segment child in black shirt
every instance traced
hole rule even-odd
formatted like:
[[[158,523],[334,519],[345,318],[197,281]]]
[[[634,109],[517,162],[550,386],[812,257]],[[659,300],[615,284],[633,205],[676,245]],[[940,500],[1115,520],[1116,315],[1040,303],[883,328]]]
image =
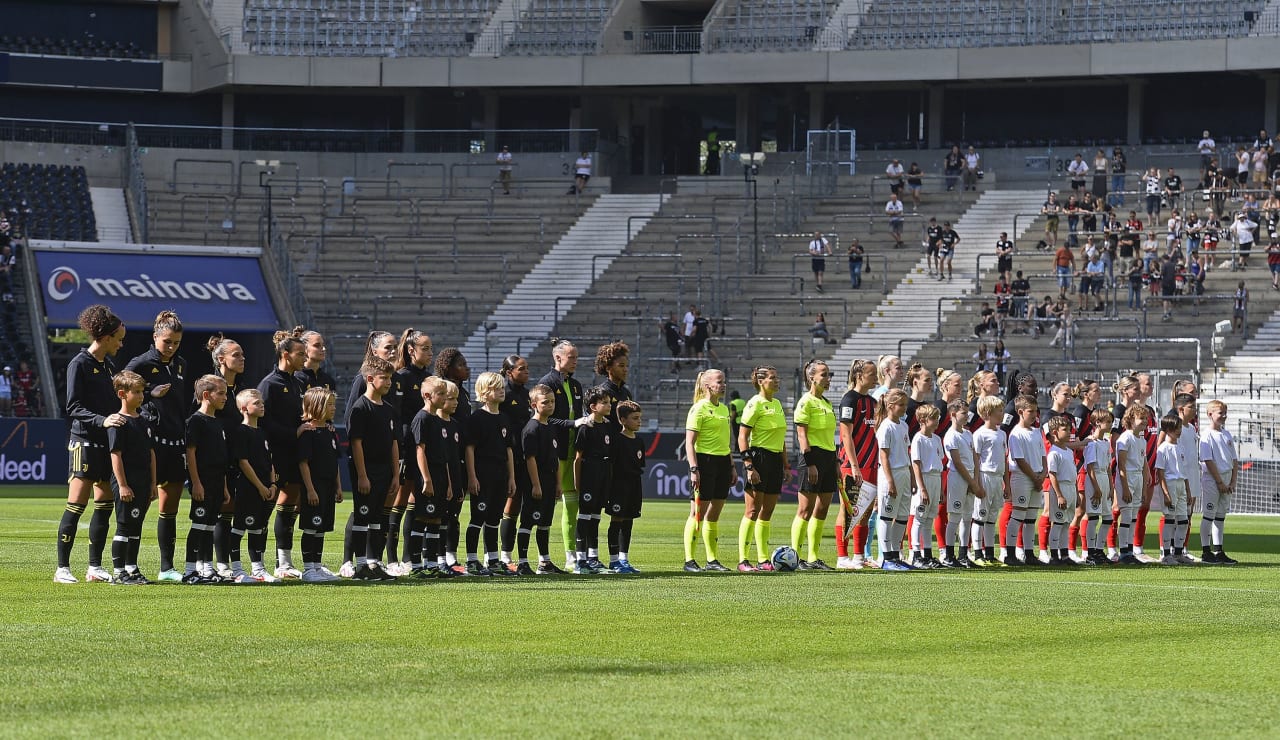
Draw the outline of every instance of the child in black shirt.
[[[187,421],[185,437],[187,469],[190,479],[191,506],[190,511],[191,527],[187,538],[185,572],[181,583],[192,585],[223,584],[233,580],[215,573],[213,566],[213,532],[218,522],[222,506],[231,500],[226,484],[228,454],[223,426],[214,415],[227,401],[227,385],[223,379],[214,375],[205,375],[196,381],[194,388],[200,407]]]
[[[349,409],[348,436],[351,453],[350,466],[353,485],[354,519],[352,530],[352,548],[356,559],[355,580],[391,580],[395,578],[381,567],[379,558],[385,546],[384,515],[385,500],[398,490],[398,429],[393,408],[382,400],[391,387],[393,370],[390,362],[371,356],[360,370],[366,381],[366,391]]]
[[[627,400],[618,404],[616,415],[622,429],[621,433],[613,440],[613,479],[607,507],[611,519],[607,537],[610,554],[610,569],[619,574],[636,574],[640,572],[629,563],[629,550],[634,520],[641,516],[642,496],[642,476],[645,465],[645,450],[643,442],[636,434],[643,422],[641,407],[635,401]]]
[[[121,403],[120,415],[124,417],[124,425],[106,429],[113,475],[112,488],[115,495],[116,533],[111,546],[113,573],[112,583],[127,585],[144,585],[151,582],[139,571],[137,563],[142,525],[150,503],[157,495],[155,486],[156,466],[151,425],[138,414],[145,395],[145,382],[141,376],[131,371],[123,371],[111,380]]]
[[[336,393],[324,387],[312,387],[305,392],[303,398],[303,422],[309,426],[299,437],[298,446],[299,470],[304,489],[300,504],[299,520],[303,532],[301,542],[304,564],[301,581],[311,583],[339,581],[339,577],[323,566],[324,533],[334,530],[335,504],[343,500],[338,464],[339,454],[337,433],[332,423],[336,410]]]

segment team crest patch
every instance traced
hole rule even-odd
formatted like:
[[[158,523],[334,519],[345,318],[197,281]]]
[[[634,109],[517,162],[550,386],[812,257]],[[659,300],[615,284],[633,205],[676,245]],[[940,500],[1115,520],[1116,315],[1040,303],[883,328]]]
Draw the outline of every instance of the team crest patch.
[[[505,427],[501,429],[501,435],[504,439],[508,436],[508,431]]]
[[[194,512],[196,517],[205,517],[205,509],[202,507],[197,507]]]
[[[962,505],[960,501],[956,500],[952,502],[952,506],[953,510],[960,510]]]
[[[428,514],[433,514],[436,510],[435,504],[427,504],[424,511]]]
[[[588,493],[584,493],[583,495],[582,493],[582,500],[585,502],[590,502],[592,499],[592,494]]]
[[[1205,508],[1206,512],[1214,511],[1213,510],[1215,505],[1211,502],[1206,502],[1205,504]]]
[[[256,523],[256,518],[252,516],[245,516],[245,523],[247,527],[253,527]]]
[[[607,433],[604,437],[604,443],[607,445],[611,443],[610,437]]]
[[[442,438],[447,439],[448,437],[448,433],[447,429],[441,429]]]
[[[541,517],[541,512],[533,511],[532,517],[534,521],[540,521]]]
[[[637,450],[636,453],[636,457],[639,461],[639,459],[643,459],[643,451],[641,450]]]
[[[137,507],[133,507],[130,512],[131,517],[135,519],[139,518],[141,514],[141,510]]]
[[[917,518],[925,518],[926,507],[922,505],[916,507],[916,512],[915,514]]]
[[[611,511],[615,513],[617,513],[621,511],[621,505],[616,503],[611,506]]]
[[[312,525],[318,526],[322,524],[323,520],[321,516],[317,515],[312,517]]]
[[[484,512],[487,508],[487,504],[483,502],[480,502],[477,506],[478,511]]]
[[[558,449],[558,441],[553,439],[552,441],[552,445],[553,449]]]
[[[366,515],[370,512],[368,506],[366,506],[362,505],[359,509],[359,513],[362,515]]]

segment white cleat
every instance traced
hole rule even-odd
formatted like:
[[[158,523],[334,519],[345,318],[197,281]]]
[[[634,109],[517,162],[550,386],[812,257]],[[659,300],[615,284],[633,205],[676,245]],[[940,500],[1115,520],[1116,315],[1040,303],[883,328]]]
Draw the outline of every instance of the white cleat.
[[[109,583],[113,580],[111,573],[101,566],[89,566],[86,572],[85,579],[86,582],[98,582]]]
[[[256,569],[249,575],[254,579],[263,583],[275,583],[280,581],[264,569],[260,570]]]
[[[1136,550],[1135,550],[1134,554],[1137,559],[1141,562],[1145,564],[1149,564],[1159,562],[1157,559]]]
[[[305,583],[324,583],[342,579],[337,576],[325,570],[317,568],[310,568],[302,572],[301,581]]]
[[[354,577],[355,571],[353,563],[350,561],[346,561],[341,565],[338,573],[340,577],[349,579]]]
[[[861,569],[855,562],[854,558],[847,556],[837,558],[836,569],[839,570],[856,570]]]
[[[284,564],[277,567],[274,572],[275,577],[279,580],[297,580],[301,578],[302,573],[290,564]]]
[[[261,579],[257,578],[252,574],[241,569],[235,569],[231,571],[231,577],[234,582],[238,584],[251,584],[260,583]]]
[[[162,582],[170,582],[181,583],[184,573],[175,569],[169,569],[160,572],[157,577],[157,581]]]
[[[66,584],[74,584],[78,583],[78,579],[74,576],[69,567],[60,567],[55,570],[53,578],[53,583]]]
[[[216,563],[214,571],[219,575],[225,578],[234,578],[236,574],[230,567],[228,564],[222,563]]]

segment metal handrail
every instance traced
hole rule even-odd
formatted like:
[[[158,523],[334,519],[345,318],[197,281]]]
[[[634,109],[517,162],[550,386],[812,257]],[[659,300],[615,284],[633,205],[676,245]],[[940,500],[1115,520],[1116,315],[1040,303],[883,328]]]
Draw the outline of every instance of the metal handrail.
[[[538,226],[537,244],[541,247],[545,245],[545,222],[543,216],[488,216],[455,216],[452,221],[452,228],[451,237],[453,254],[458,255],[458,225],[462,222],[484,222],[487,226],[486,235],[492,235],[492,226],[494,222],[536,222]]]
[[[419,291],[425,283],[424,271],[420,271],[421,262],[448,261],[452,264],[452,274],[458,274],[459,260],[459,255],[455,253],[448,255],[433,255],[419,254],[414,256],[413,265],[413,277],[419,284]],[[465,256],[467,261],[501,260],[500,288],[504,295],[507,290],[509,267],[508,255],[504,253],[469,253]]]
[[[799,316],[806,316],[808,312],[805,307],[806,302],[811,303],[824,303],[838,300],[842,308],[841,336],[848,337],[848,300],[844,298],[839,298],[823,296],[819,297],[809,297],[802,296],[795,298],[752,298],[748,314],[746,331],[748,337],[753,336],[756,310],[758,306],[772,304],[785,304],[790,305],[798,303],[800,311]]]

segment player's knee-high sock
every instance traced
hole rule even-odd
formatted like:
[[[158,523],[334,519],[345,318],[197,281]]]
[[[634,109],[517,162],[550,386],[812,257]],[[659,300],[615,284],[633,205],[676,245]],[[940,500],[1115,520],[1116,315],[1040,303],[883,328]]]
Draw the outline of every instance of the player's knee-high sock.
[[[845,534],[847,525],[846,519],[847,513],[842,504],[837,510],[833,532],[836,546],[837,558],[843,558],[848,557],[848,542]]]
[[[792,523],[791,530],[790,544],[793,550],[797,551],[797,557],[800,552],[801,540],[806,532],[807,522],[797,514]]]
[[[1187,535],[1189,528],[1189,519],[1178,519],[1175,525],[1175,529],[1173,537],[1173,544],[1176,552],[1180,554],[1184,552]]]
[[[156,529],[157,533],[157,541],[160,557],[160,569],[164,571],[174,569],[174,557],[176,546],[176,513],[159,512]]]
[[[440,523],[426,522],[421,525],[423,529],[422,534],[422,550],[419,555],[425,565],[437,565],[441,560],[442,550],[441,527]]]
[[[276,514],[274,528],[278,559],[278,566],[291,566],[291,553],[293,546],[294,525],[297,516],[298,506],[278,504],[275,510]],[[365,548],[361,547],[354,551],[362,555]]]
[[[402,549],[401,562],[411,562],[414,555],[421,557],[421,544],[419,540],[415,551],[414,544],[410,542],[410,535],[415,528],[421,529],[422,525],[420,519],[415,524],[415,504],[411,501],[406,507],[402,520],[401,535]]]
[[[577,519],[577,524],[575,530],[575,550],[577,558],[585,558],[587,553],[590,524],[591,519],[590,515],[579,513]]]
[[[701,531],[703,537],[705,550],[708,561],[718,561],[718,521],[703,520]]]
[[[444,539],[446,551],[446,561],[452,560],[451,565],[457,562],[456,556],[461,540],[461,527],[460,522],[456,516],[452,516],[444,525]]]
[[[910,551],[914,554],[923,551],[923,534],[922,529],[926,526],[924,521],[913,518],[911,518],[909,522],[910,535],[909,540]]]
[[[549,541],[550,541],[550,526],[540,526],[535,529],[534,537],[538,548],[541,561],[550,561]]]
[[[949,548],[956,546],[959,527],[961,523],[957,517],[950,517],[944,527],[942,535],[939,540],[943,545]],[[947,554],[951,555],[950,550]]]
[[[891,544],[895,552],[900,558],[901,548],[901,544],[905,539],[907,528],[907,520],[895,520],[891,534],[892,539]]]
[[[208,575],[213,571],[213,561],[214,557],[213,546],[213,533],[215,525],[205,525],[204,529],[199,538],[199,559],[203,564],[202,574]]]
[[[1052,522],[1050,527],[1050,531],[1048,535],[1048,547],[1054,556],[1061,557],[1066,553],[1066,533],[1067,525],[1056,522]]]
[[[1005,501],[1002,506],[997,524],[1000,541],[1003,545],[1006,539],[1006,535],[1013,510],[1011,502]]]
[[[116,532],[112,539],[111,548],[111,557],[114,571],[118,573],[123,571],[126,563],[129,547],[129,539],[122,526],[117,525]]]
[[[129,544],[125,564],[126,570],[133,571],[138,571],[138,559],[140,550],[141,532],[141,524],[131,530],[129,538]]]
[[[1048,544],[1051,525],[1048,517],[1041,513],[1037,518],[1036,523],[1037,542],[1040,551],[1045,551],[1054,545]],[[1029,548],[1029,545],[1024,542],[1024,548]]]
[[[422,567],[423,558],[425,521],[418,520],[412,516],[406,516],[405,522],[410,525],[407,535],[404,539],[404,554],[414,569]]]
[[[472,520],[468,525],[465,535],[465,547],[466,557],[468,561],[476,560],[481,538],[483,531],[483,524]]]
[[[244,531],[233,527],[229,532],[229,541],[227,545],[227,562],[233,566],[233,569],[242,569],[241,563],[242,555],[241,550]]]
[[[1106,544],[1108,548],[1119,548],[1118,539],[1118,532],[1121,515],[1120,509],[1112,508],[1111,512],[1112,516],[1112,524],[1107,533]]]
[[[621,541],[623,526],[623,522],[611,517],[607,532],[606,538],[610,561],[615,563],[619,558],[619,553],[622,552]]]
[[[904,536],[914,530],[914,525],[915,519],[914,515],[909,515],[907,522],[907,529]],[[913,546],[909,537],[906,537],[908,551],[913,551]],[[894,549],[899,549],[902,543],[895,540],[894,545]]]
[[[1023,523],[1021,519],[1022,513],[1020,512],[1011,515],[1001,543],[1005,546],[1006,562],[1008,562],[1016,556],[1016,544],[1018,540],[1018,534],[1021,529]]]
[[[810,561],[820,560],[819,550],[825,531],[825,518],[819,519],[816,514],[809,521],[807,529],[808,553]]]
[[[1132,509],[1125,508],[1119,511],[1117,530],[1117,542],[1121,553],[1131,553],[1133,541],[1132,539],[1134,514]]]
[[[1083,543],[1088,537],[1082,537],[1082,528],[1080,522],[1074,522],[1069,526],[1068,530],[1066,546],[1068,550],[1075,551],[1081,547],[1077,543]],[[1083,548],[1087,550],[1089,546],[1085,544]]]
[[[528,555],[531,536],[531,530],[524,526],[517,528],[516,537],[516,547],[519,563],[528,563]]]
[[[867,544],[870,534],[870,525],[867,523],[855,524],[850,531],[849,539],[852,543],[853,552],[854,556],[867,556]]]
[[[103,553],[107,542],[114,504],[111,500],[101,502],[94,502],[89,529],[89,566],[101,566]]]
[[[500,550],[505,556],[509,557],[514,549],[517,537],[518,522],[516,516],[504,513],[499,524]]]
[[[1034,541],[1035,531],[1037,527],[1037,521],[1032,519],[1030,512],[1026,512],[1020,529],[1022,546],[1025,553],[1029,553],[1034,556],[1032,549]]]
[[[755,522],[755,540],[758,558],[758,562],[768,562],[770,553],[769,550],[769,540],[771,532],[771,521],[758,518]]]
[[[487,560],[491,561],[499,559],[499,528],[501,517],[501,511],[495,511],[486,519],[483,534]]]
[[[880,543],[880,553],[881,559],[890,559],[894,552],[890,549],[891,535],[894,523],[893,519],[881,516],[877,520],[876,525],[877,537]]]
[[[352,540],[352,536],[354,520],[354,512],[349,514],[344,529],[343,554],[343,562],[354,562],[354,553]]]
[[[1166,514],[1161,521],[1160,534],[1161,548],[1165,553],[1172,552],[1173,545],[1174,527],[1175,522]],[[1167,522],[1168,526],[1164,526]]]
[[[695,516],[691,513],[686,520],[683,535],[682,542],[686,561],[694,560],[693,549],[699,525],[699,523]]]
[[[1084,536],[1086,549],[1091,553],[1098,549],[1099,537],[1101,531],[1099,525],[1102,518],[1098,515],[1088,515],[1085,521],[1085,527]],[[1079,527],[1077,525],[1076,529],[1078,534]]]
[[[1134,523],[1133,532],[1133,547],[1140,550],[1143,546],[1146,530],[1146,522],[1149,511],[1149,506],[1141,506],[1138,510]]]
[[[619,540],[619,555],[621,559],[629,561],[629,555],[634,525],[634,519],[626,519],[622,524]]]
[[[366,550],[367,561],[378,562],[382,555],[386,541],[386,533],[384,529],[384,523],[380,522],[371,522],[368,527],[368,534]]]
[[[984,542],[984,523],[976,518],[970,521],[969,534],[969,539],[970,545],[975,552],[981,552]]]
[[[320,545],[323,541],[314,530],[303,529],[300,542],[303,562],[305,568],[310,569],[317,567],[321,564]]]
[[[568,555],[576,550],[576,533],[579,505],[578,494],[575,492],[571,493],[566,491],[563,495],[563,506],[561,510],[561,527],[565,551]]]
[[[388,512],[387,521],[383,526],[385,541],[386,562],[396,562],[399,554],[399,540],[401,527],[405,511],[404,507],[393,506]]]
[[[254,567],[263,566],[264,555],[267,541],[267,531],[264,527],[248,532],[248,546],[251,562]]]
[[[66,503],[58,529],[57,554],[58,567],[69,567],[70,555],[78,529],[78,523],[86,507],[78,504]]]
[[[984,522],[982,526],[983,532],[983,545],[985,549],[984,554],[987,559],[991,560],[995,559],[995,553],[997,545],[995,528],[995,523],[991,522]]]
[[[755,529],[756,520],[753,520],[744,515],[740,521],[738,536],[738,547],[739,561],[747,561],[750,542]]]
[[[351,528],[351,541],[353,550],[354,562],[357,566],[367,563],[368,544],[369,532],[368,527],[361,525],[353,524]]]
[[[235,515],[231,513],[222,513],[214,526],[212,534],[216,563],[225,564],[230,562],[229,557],[230,529]]]
[[[1165,518],[1166,517],[1162,516],[1158,523],[1158,533],[1159,539],[1162,544],[1162,550],[1165,539]]]

